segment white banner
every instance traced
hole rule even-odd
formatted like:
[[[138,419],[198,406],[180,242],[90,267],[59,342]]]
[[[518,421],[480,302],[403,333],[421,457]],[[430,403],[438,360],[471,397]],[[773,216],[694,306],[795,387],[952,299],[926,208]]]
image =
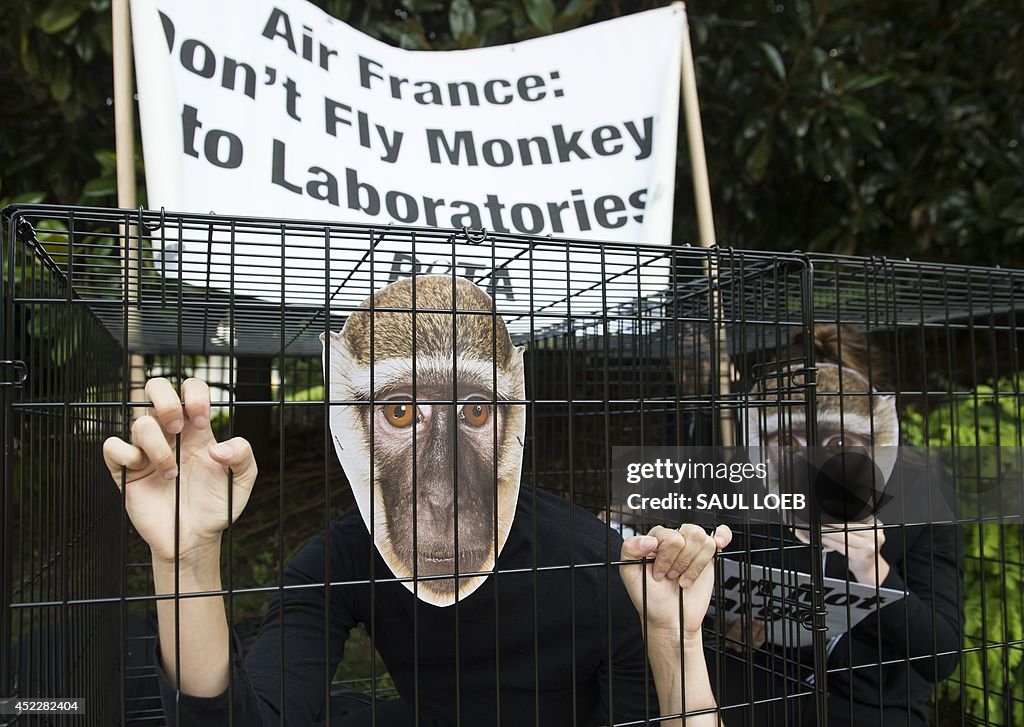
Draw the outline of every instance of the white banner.
[[[560,237],[668,244],[671,235],[681,43],[687,22],[680,4],[564,33],[498,47],[448,52],[406,51],[374,40],[301,0],[132,0],[131,7],[149,208],[173,211],[472,229]],[[206,286],[234,289],[235,294],[323,303],[325,286],[365,276],[353,275],[372,243],[346,240],[331,245],[329,277],[323,277],[326,244],[264,242],[235,237],[234,248],[222,233],[192,244],[187,233],[163,259],[167,274]],[[481,257],[481,248],[461,245],[412,260],[407,240],[393,249],[375,245],[375,269],[365,293],[389,281],[398,254],[407,274],[462,255]],[[593,274],[573,285],[564,259],[554,277],[568,293],[594,285]],[[536,283],[520,262],[504,266],[515,290]],[[598,258],[574,258],[573,272],[598,271]],[[223,275],[210,267],[234,261],[234,269]]]

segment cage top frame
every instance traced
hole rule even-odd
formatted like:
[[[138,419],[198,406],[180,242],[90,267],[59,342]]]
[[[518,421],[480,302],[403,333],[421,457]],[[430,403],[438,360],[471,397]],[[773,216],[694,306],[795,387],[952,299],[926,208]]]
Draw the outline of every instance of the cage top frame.
[[[528,344],[617,322],[619,334],[684,318],[698,321],[714,321],[713,304],[741,293],[750,294],[742,281],[765,275],[803,275],[807,259],[798,253],[781,254],[718,248],[591,241],[449,229],[33,204],[4,209],[8,248],[4,255],[4,266],[15,269],[19,249],[34,257],[69,286],[68,299],[88,307],[123,345],[143,354],[320,355],[319,333],[340,329],[348,313],[388,277],[373,269],[373,252],[383,239],[415,250],[479,249],[475,263],[455,271],[491,290],[496,313],[504,317],[518,342]],[[263,271],[289,285],[289,294],[299,283],[305,295],[298,300],[249,295],[235,286],[233,257],[223,254],[209,266],[229,265],[230,285],[197,286],[172,273],[173,263],[155,262],[149,247],[171,228],[190,239],[230,234],[231,244],[246,236],[246,244],[271,251],[283,234],[313,242],[321,260],[285,271],[281,258],[271,258]],[[325,250],[363,244],[369,249],[370,272],[345,278],[354,290],[345,301],[339,301],[337,280],[327,275],[302,281],[315,265],[322,267]],[[517,306],[496,293],[494,272],[513,263],[524,269],[531,286]],[[589,256],[586,273],[576,270],[576,256]],[[33,302],[24,284],[18,299]],[[127,243],[132,251],[126,261],[121,248]]]
[[[477,282],[494,285],[493,269],[500,267],[499,256],[529,258],[530,303],[513,310],[496,294],[495,312],[507,318],[519,343],[535,344],[569,334],[599,336],[612,333],[636,339],[630,350],[641,351],[640,340],[654,329],[669,333],[658,338],[670,342],[673,327],[684,324],[726,325],[732,353],[752,350],[743,332],[745,323],[771,321],[788,325],[822,322],[853,324],[870,332],[903,326],[972,325],[975,319],[1011,319],[1024,304],[1024,270],[817,253],[780,253],[721,247],[705,248],[517,235],[480,230],[351,224],[328,221],[41,204],[10,206],[1,214],[8,244],[2,263],[14,276],[19,245],[68,285],[67,298],[88,307],[120,343],[141,354],[318,356],[322,331],[340,329],[349,311],[380,283],[380,271],[373,272],[373,252],[383,239],[416,247],[470,245],[484,251],[477,259]],[[229,263],[230,285],[203,287],[184,281],[163,258],[155,264],[150,246],[163,241],[169,228],[192,240],[230,234],[232,249],[238,236],[270,250],[284,234],[310,241],[313,250],[368,243],[371,274],[349,279],[360,292],[340,302],[335,279],[310,277],[303,300],[276,300],[241,293],[235,286],[234,263]],[[574,290],[567,279],[581,275],[566,265],[560,281],[557,269],[533,259],[586,254],[601,262]],[[270,259],[263,271],[294,288],[289,270]],[[629,261],[614,280],[599,277],[606,260]],[[126,261],[121,251],[126,242],[133,252]],[[22,290],[20,300],[31,301],[31,291]],[[303,263],[296,280],[312,269]]]

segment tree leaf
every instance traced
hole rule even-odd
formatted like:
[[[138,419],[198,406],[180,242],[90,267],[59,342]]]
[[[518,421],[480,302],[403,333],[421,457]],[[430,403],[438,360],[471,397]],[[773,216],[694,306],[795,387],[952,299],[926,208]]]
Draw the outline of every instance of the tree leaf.
[[[499,8],[488,8],[482,11],[481,15],[479,33],[484,35],[497,28],[506,27],[509,21],[507,13],[503,10]]]
[[[556,12],[554,4],[552,0],[523,0],[524,9],[529,20],[542,31],[550,34],[553,30],[553,22]]]
[[[843,86],[845,92],[852,93],[869,89],[887,82],[896,76],[892,73],[886,73],[875,75],[859,75],[849,78]]]
[[[114,150],[106,149],[95,150],[93,156],[102,169],[106,171],[113,171],[116,167],[116,155]]]
[[[834,249],[834,242],[844,231],[843,227],[836,225],[832,225],[824,229],[815,236],[808,245],[811,250],[829,250]]]
[[[476,31],[476,20],[473,8],[469,0],[452,0],[449,10],[448,18],[452,36],[457,39],[464,34],[473,35]]]
[[[784,62],[780,53],[775,46],[767,42],[761,41],[759,45],[763,51],[771,67],[780,80],[785,81],[786,77],[786,70]]]
[[[85,185],[82,194],[83,198],[109,197],[114,195],[116,191],[116,179],[113,177],[101,177],[92,180]]]
[[[827,68],[822,68],[820,72],[820,81],[822,90],[830,94],[835,93],[835,84]]]
[[[555,22],[555,26],[556,31],[561,32],[578,27],[587,15],[592,12],[597,5],[598,0],[572,0],[558,15]]]
[[[325,4],[324,9],[331,15],[342,20],[346,20],[351,12],[351,4],[350,0],[330,0]]]
[[[78,56],[82,62],[87,64],[91,62],[95,53],[96,45],[93,36],[89,35],[83,35],[76,40],[75,45],[75,49]]]
[[[443,5],[439,2],[432,0],[402,0],[402,5],[410,11],[417,14],[423,14],[435,12],[443,9]]]
[[[21,37],[19,46],[20,52],[19,56],[23,70],[31,77],[36,77],[40,74],[41,68],[38,57],[32,48],[28,35]]]
[[[42,202],[45,198],[45,193],[38,191],[31,192],[28,192],[17,195],[8,201],[12,204],[37,204]]]
[[[767,167],[771,159],[773,148],[774,135],[771,127],[768,127],[761,137],[748,157],[746,161],[746,169],[749,176],[753,181],[758,182],[762,181],[765,175]]]
[[[65,30],[74,24],[82,14],[83,8],[72,2],[58,2],[43,11],[36,20],[36,25],[45,33],[52,35]]]
[[[69,70],[62,69],[51,81],[49,86],[50,92],[54,100],[60,103],[67,101],[71,94],[72,88]]]

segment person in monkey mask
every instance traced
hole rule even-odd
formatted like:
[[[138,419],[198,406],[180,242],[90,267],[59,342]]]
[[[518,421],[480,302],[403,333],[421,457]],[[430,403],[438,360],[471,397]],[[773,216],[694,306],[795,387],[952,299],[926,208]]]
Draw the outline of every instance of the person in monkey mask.
[[[900,449],[900,428],[895,394],[885,392],[887,361],[859,330],[846,326],[820,324],[786,342],[777,362],[768,364],[751,391],[751,399],[762,403],[748,408],[745,425],[747,446],[768,460],[767,488],[772,491],[795,489],[812,494],[820,515],[824,576],[903,592],[904,597],[875,610],[845,633],[830,635],[827,644],[827,725],[877,724],[925,727],[929,724],[926,709],[936,685],[955,671],[961,643],[963,613],[956,527],[944,516],[941,468],[927,465],[916,453]],[[815,656],[807,630],[800,644],[779,645],[767,638],[769,628],[782,635],[784,625],[738,619],[728,624],[720,694],[726,725],[819,725],[813,698]],[[745,527],[730,545],[739,553],[752,553],[751,562],[804,573],[811,572],[810,524],[785,514],[780,524]],[[801,379],[808,350],[813,350],[815,373],[816,444],[806,423]]]
[[[284,591],[273,598],[255,641],[243,659],[232,646],[222,596],[181,598],[177,603],[167,599],[158,600],[158,661],[165,715],[174,725],[236,724],[255,725],[401,725],[597,725],[679,713],[715,709],[700,635],[714,580],[712,558],[732,537],[724,525],[711,534],[696,526],[659,527],[624,541],[588,512],[520,483],[526,416],[523,360],[488,294],[468,280],[450,276],[416,276],[384,286],[349,316],[342,331],[322,337],[332,439],[359,507],[335,519],[292,558],[283,571]],[[126,482],[125,504],[134,526],[151,547],[156,594],[181,593],[220,591],[220,544],[229,520],[227,487],[232,486],[230,522],[242,513],[257,476],[249,443],[239,438],[217,443],[210,429],[210,389],[199,379],[185,380],[180,397],[165,379],[153,379],[145,387],[154,412],[135,421],[130,442],[111,437],[103,448],[114,482]],[[402,698],[340,713],[326,697],[351,629],[362,624],[369,632]],[[688,727],[719,724],[713,710],[684,718]],[[180,487],[179,521],[175,529],[176,479]],[[682,725],[681,717],[660,724]]]

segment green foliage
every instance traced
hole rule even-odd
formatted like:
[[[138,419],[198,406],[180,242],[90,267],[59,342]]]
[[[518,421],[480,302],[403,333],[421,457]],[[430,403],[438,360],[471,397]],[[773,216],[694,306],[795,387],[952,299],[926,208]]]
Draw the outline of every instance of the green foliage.
[[[941,686],[941,693],[952,700],[960,700],[967,714],[991,724],[1024,725],[1024,649],[1019,645],[1024,637],[1024,602],[1020,593],[1024,582],[1024,541],[1021,525],[986,525],[964,526],[963,561],[965,609],[964,649],[960,672]],[[953,400],[926,413],[908,409],[900,421],[907,443],[937,447],[1004,447],[1019,446],[1024,426],[1020,395],[1024,374],[1002,379],[995,386],[979,386],[971,396]],[[997,476],[995,458],[982,456],[980,476]]]
[[[932,446],[1001,447],[1019,446],[1024,432],[1021,417],[1022,404],[1020,398],[1021,387],[1024,383],[1024,376],[1000,379],[996,386],[982,385],[969,394],[932,409],[927,415],[913,409],[906,411],[900,426],[914,444],[928,444]]]
[[[994,725],[1024,725],[1024,678],[1022,674],[1024,651],[1019,644],[1024,635],[1024,610],[1021,599],[1022,575],[1021,557],[1024,547],[1020,526],[983,525],[965,528],[964,548],[965,612],[964,650],[971,650],[963,655],[961,673],[943,684],[942,693],[954,698],[959,697],[967,713]]]
[[[1020,102],[1024,89],[1024,8],[1018,0],[898,0],[867,5],[849,0],[793,0],[785,3],[690,0],[690,13],[719,242],[754,249],[807,249],[950,259],[976,263],[1024,265],[1024,121]],[[8,92],[4,134],[0,142],[0,203],[31,192],[51,202],[109,204],[114,201],[109,0],[8,0],[0,5],[0,75]],[[354,0],[316,0],[323,9],[371,35],[404,48],[442,50],[496,45],[559,31],[666,4],[666,0]],[[691,241],[696,234],[685,138],[680,139],[675,241]]]
[[[700,82],[720,240],[739,245],[933,257],[1001,264],[1020,262],[1019,244],[1024,238],[1024,155],[1018,98],[1024,74],[1000,44],[1021,50],[1023,14],[1019,3],[982,0],[966,3],[900,1],[870,5],[846,1],[752,3],[745,12],[732,4],[716,5],[708,17],[695,21]],[[695,14],[705,7],[688,4]]]
[[[114,183],[110,0],[50,0],[38,2],[8,1],[0,4],[0,82],[5,90],[4,132],[0,137],[0,206],[30,198],[52,202],[112,204]]]

